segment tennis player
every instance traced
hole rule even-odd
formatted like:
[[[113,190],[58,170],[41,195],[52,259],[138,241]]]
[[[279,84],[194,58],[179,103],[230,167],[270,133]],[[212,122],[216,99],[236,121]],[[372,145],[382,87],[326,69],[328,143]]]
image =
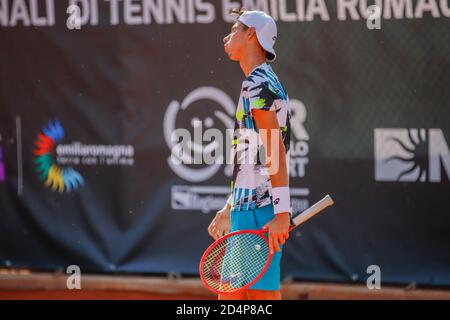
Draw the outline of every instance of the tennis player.
[[[268,229],[269,250],[275,254],[265,274],[247,290],[219,295],[219,299],[234,299],[238,300],[255,299],[281,299],[280,288],[280,263],[283,245],[288,237],[291,211],[287,164],[290,134],[290,113],[287,93],[269,63],[277,59],[274,47],[277,36],[277,28],[274,19],[262,11],[249,11],[238,9],[231,12],[237,17],[230,34],[223,39],[224,49],[231,60],[238,62],[246,78],[243,82],[237,109],[233,145],[234,156],[233,167],[233,177],[231,183],[231,194],[224,208],[218,212],[207,229],[214,240],[232,231],[251,229],[255,230]],[[259,137],[264,151],[263,156],[257,156],[255,161],[239,161],[242,157],[241,150],[248,151],[253,149],[251,133]]]

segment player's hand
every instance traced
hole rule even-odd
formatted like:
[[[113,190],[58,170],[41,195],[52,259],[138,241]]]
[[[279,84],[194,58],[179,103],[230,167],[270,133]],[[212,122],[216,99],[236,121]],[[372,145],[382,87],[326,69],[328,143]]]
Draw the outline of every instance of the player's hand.
[[[285,213],[276,214],[274,219],[267,223],[263,228],[263,230],[267,230],[269,234],[269,250],[272,255],[275,249],[278,253],[280,250],[280,245],[284,245],[286,240],[289,238],[290,216],[288,212],[283,212]]]
[[[229,233],[230,229],[230,212],[231,206],[227,203],[224,208],[217,212],[216,215],[210,224],[208,228],[208,232],[210,236],[214,238],[214,240],[216,240],[228,233]]]

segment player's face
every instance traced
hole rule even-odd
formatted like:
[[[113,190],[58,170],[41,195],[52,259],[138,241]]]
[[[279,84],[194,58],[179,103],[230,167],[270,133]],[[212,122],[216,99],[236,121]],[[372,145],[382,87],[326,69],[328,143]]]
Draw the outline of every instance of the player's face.
[[[231,33],[223,39],[224,47],[225,52],[226,52],[231,60],[235,61],[239,61],[243,54],[247,40],[247,31],[249,30],[244,30],[244,25],[239,22],[235,22],[231,29]]]

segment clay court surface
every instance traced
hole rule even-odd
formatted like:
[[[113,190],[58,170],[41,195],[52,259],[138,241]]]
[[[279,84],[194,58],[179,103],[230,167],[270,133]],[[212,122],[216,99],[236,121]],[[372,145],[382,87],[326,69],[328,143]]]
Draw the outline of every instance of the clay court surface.
[[[200,280],[194,277],[188,278],[169,279],[162,277],[94,275],[83,275],[81,281],[81,290],[68,290],[66,284],[67,274],[33,273],[23,270],[21,271],[0,271],[0,299],[35,299],[70,300],[74,299],[101,300],[175,300],[204,300],[215,299],[216,296],[204,288]],[[346,284],[326,283],[295,282],[282,285],[283,299],[295,300],[299,299],[303,300],[310,299],[314,300],[331,299],[341,300],[346,299],[356,300],[365,299],[385,299],[402,300],[425,299],[441,299],[450,300],[450,290],[439,288],[417,288],[413,285],[406,287],[385,286],[378,290],[368,290],[365,285],[358,284],[352,285]]]

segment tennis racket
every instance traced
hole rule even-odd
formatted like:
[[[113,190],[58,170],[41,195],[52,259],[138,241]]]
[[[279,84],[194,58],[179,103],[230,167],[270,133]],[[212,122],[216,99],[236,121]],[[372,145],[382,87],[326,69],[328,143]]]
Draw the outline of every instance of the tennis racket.
[[[258,230],[242,230],[227,234],[217,240],[207,248],[202,257],[199,268],[201,278],[206,288],[216,293],[221,294],[236,292],[246,289],[256,282],[264,273],[270,264],[273,255],[269,251],[269,241],[265,234],[268,231]],[[327,194],[324,198],[292,219],[290,230],[292,230],[326,208],[334,204],[334,200]]]

